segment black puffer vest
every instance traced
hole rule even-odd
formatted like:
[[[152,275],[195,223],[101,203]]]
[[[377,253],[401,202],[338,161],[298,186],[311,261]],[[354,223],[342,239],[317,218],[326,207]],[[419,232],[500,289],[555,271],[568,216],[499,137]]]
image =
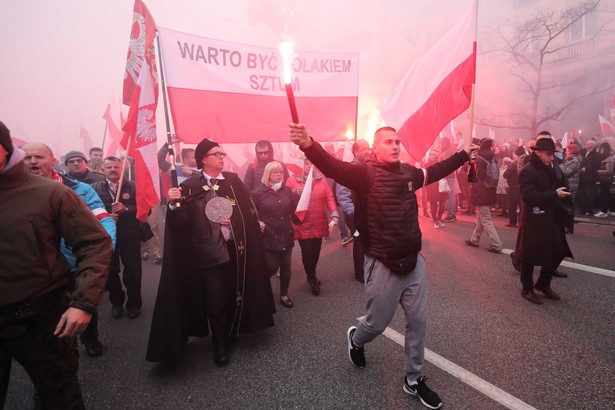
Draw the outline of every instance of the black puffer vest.
[[[386,164],[375,162],[368,162],[368,192],[357,201],[357,223],[367,254],[381,261],[395,273],[404,274],[411,272],[416,264],[416,256],[421,249],[421,240],[422,236],[418,222],[418,210],[415,190],[423,186],[424,176],[421,170],[406,164]]]

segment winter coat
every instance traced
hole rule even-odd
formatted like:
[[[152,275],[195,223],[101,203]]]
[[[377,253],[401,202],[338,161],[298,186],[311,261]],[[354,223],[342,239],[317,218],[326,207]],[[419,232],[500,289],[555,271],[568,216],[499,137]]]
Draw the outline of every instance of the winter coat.
[[[477,167],[477,182],[471,184],[471,203],[476,206],[488,206],[495,205],[496,201],[496,188],[485,187],[486,171],[488,163],[494,158],[494,154],[492,150],[488,149],[479,151],[478,156],[483,158],[484,162],[477,158],[478,169]]]
[[[70,188],[50,179],[31,174],[21,161],[0,173],[0,269],[0,307],[23,303],[65,288],[69,265],[60,250],[61,237],[71,247],[77,258],[76,284],[77,288],[71,295],[70,306],[94,313],[104,291],[112,250],[111,239],[100,223],[79,197]],[[17,156],[17,148],[10,158]]]
[[[261,183],[252,193],[252,199],[258,211],[260,221],[265,224],[264,237],[264,247],[269,250],[276,251],[286,251],[294,246],[294,233],[291,218],[295,211],[299,196],[293,193],[288,186],[282,185],[280,189],[276,191],[266,185]]]
[[[572,192],[576,192],[578,188],[579,182],[579,175],[581,164],[581,160],[579,155],[571,155],[564,160],[559,166],[563,173],[565,178],[566,184],[567,189]]]
[[[521,171],[519,176],[521,196],[521,209],[520,226],[517,237],[516,252],[522,262],[532,265],[557,267],[564,257],[573,257],[566,240],[564,229],[564,224],[558,216],[558,202],[565,202],[557,198],[556,188],[565,186],[563,174],[559,168],[546,166],[534,152],[530,157],[529,163]]]
[[[324,177],[321,176],[313,178],[312,185],[312,190],[309,205],[302,224],[293,223],[294,233],[294,238],[298,240],[300,239],[321,238],[325,237],[328,232],[328,222],[325,208],[327,208],[332,216],[338,216],[337,208],[333,194]],[[305,181],[301,176],[295,175],[287,180],[287,184],[293,192],[297,192],[298,187],[305,189]]]

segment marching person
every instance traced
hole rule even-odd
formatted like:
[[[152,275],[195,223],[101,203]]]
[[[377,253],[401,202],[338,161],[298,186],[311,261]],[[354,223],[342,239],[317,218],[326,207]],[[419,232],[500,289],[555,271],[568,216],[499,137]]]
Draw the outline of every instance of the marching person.
[[[200,172],[190,177],[177,188],[169,189],[169,202],[166,220],[163,264],[150,333],[146,359],[153,362],[175,360],[182,356],[188,336],[205,336],[211,331],[214,347],[214,363],[219,366],[227,364],[229,359],[229,344],[241,332],[251,332],[272,327],[275,309],[269,276],[265,267],[263,243],[256,209],[250,198],[250,193],[235,173],[223,171],[226,154],[217,142],[205,138],[196,146],[195,159]]]
[[[0,121],[0,238],[0,344],[0,408],[4,408],[13,358],[22,365],[31,379],[38,396],[38,405],[45,409],[83,409],[84,403],[77,375],[79,362],[76,336],[85,330],[102,297],[112,250],[111,239],[100,223],[79,197],[69,188],[52,180],[30,173],[23,160],[26,153],[13,146],[8,128]],[[77,256],[76,290],[70,294],[65,289],[70,268],[60,249],[61,237]]]
[[[424,362],[424,340],[426,327],[427,281],[425,262],[421,254],[421,232],[419,227],[416,191],[425,185],[445,177],[470,159],[468,154],[478,147],[471,145],[446,160],[431,166],[424,170],[399,162],[400,142],[395,128],[385,126],[376,131],[372,150],[375,157],[364,164],[345,163],[330,156],[322,147],[310,137],[304,124],[290,123],[290,138],[322,172],[355,192],[357,199],[355,206],[356,223],[365,252],[365,281],[367,312],[356,327],[352,326],[347,330],[348,351],[351,362],[359,368],[365,367],[364,345],[372,341],[385,330],[393,318],[398,304],[402,305],[407,322],[405,338],[405,374],[403,388],[406,393],[417,396],[425,406],[435,410],[443,406],[440,397],[425,384],[426,378],[422,373]]]
[[[55,162],[53,153],[47,145],[40,143],[27,143],[22,148],[25,152],[24,162],[33,174],[59,182],[72,189],[84,202],[104,227],[111,239],[114,248],[116,237],[116,223],[107,212],[99,196],[90,185],[71,179],[66,175],[60,174],[52,168]],[[84,345],[87,356],[96,357],[103,355],[103,346],[99,339],[98,324],[98,312],[93,312],[91,320],[84,332],[80,336],[80,341]],[[68,277],[67,289],[71,292],[75,290],[76,282],[75,274],[77,268],[75,255],[62,239],[61,249],[64,256],[70,265],[71,271]]]
[[[140,221],[136,218],[136,190],[134,182],[126,180],[123,169],[122,161],[116,157],[111,156],[105,158],[103,162],[103,170],[106,181],[97,182],[92,185],[105,205],[106,210],[117,223],[117,241],[110,267],[107,287],[112,308],[112,315],[116,320],[124,315],[124,302],[128,318],[133,319],[139,316],[142,305],[141,287],[142,277],[142,264],[140,255],[141,243],[140,233],[141,229]],[[118,192],[121,177],[125,177],[120,192]],[[120,260],[123,267],[122,276],[120,279]],[[123,289],[122,282],[126,289],[125,293]]]
[[[539,138],[536,143],[526,165],[520,170],[519,179],[521,198],[521,215],[515,253],[515,258],[521,262],[521,270],[522,296],[531,303],[542,304],[542,300],[535,294],[534,289],[544,294],[548,299],[560,300],[560,296],[551,289],[551,282],[554,272],[565,257],[573,257],[566,239],[564,228],[572,214],[572,207],[562,202],[572,194],[566,191],[563,173],[559,167],[553,165],[554,153],[556,149],[554,141],[549,138]],[[533,271],[535,265],[541,266],[540,276],[535,284],[533,280]]]
[[[288,295],[288,290],[291,277],[291,260],[294,243],[293,229],[291,219],[295,211],[299,196],[292,193],[291,189],[283,183],[284,169],[281,163],[274,161],[266,164],[260,185],[252,193],[252,197],[259,214],[260,222],[264,235],[265,259],[268,272],[272,276],[279,268],[280,272],[280,303],[289,308],[295,305]]]

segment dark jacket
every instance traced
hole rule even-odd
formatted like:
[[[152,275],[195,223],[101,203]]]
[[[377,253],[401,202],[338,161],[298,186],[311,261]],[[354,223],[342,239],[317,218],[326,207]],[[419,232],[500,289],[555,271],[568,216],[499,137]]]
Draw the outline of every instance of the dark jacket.
[[[100,173],[91,171],[90,169],[86,169],[86,170],[83,174],[67,173],[70,177],[84,183],[91,185],[97,182],[105,181],[106,177]]]
[[[275,191],[271,188],[261,183],[252,193],[252,199],[258,211],[260,220],[265,224],[264,239],[264,248],[274,251],[286,251],[294,246],[293,228],[291,220],[296,208],[299,196],[294,194],[288,186],[283,184],[279,190]]]
[[[77,289],[72,295],[70,305],[93,313],[101,298],[105,285],[112,253],[111,239],[100,223],[79,197],[69,188],[58,182],[31,174],[22,161],[0,175],[0,260],[0,307],[21,303],[66,287],[66,276],[70,269],[60,250],[61,237],[71,247],[77,258]]]
[[[418,209],[416,199],[416,190],[451,173],[469,159],[465,151],[457,153],[448,159],[428,167],[426,171],[427,177],[426,182],[423,170],[406,164],[386,164],[371,160],[364,164],[351,164],[333,158],[315,141],[305,152],[307,158],[327,176],[333,178],[339,183],[353,190],[356,194],[357,200],[355,204],[355,220],[366,254],[375,258],[386,264],[391,270],[393,265],[404,265],[406,259],[414,257],[421,249],[421,233],[418,222]],[[403,273],[408,273],[415,268],[412,265],[410,270]]]
[[[490,149],[489,149],[479,151],[478,156],[485,160],[477,159],[477,182],[471,184],[471,201],[474,206],[490,206],[496,204],[496,187],[492,188],[485,186],[486,172],[488,163],[494,158],[494,152]]]
[[[519,190],[519,178],[518,161],[513,161],[504,172],[503,176],[507,181],[509,189],[514,189]]]
[[[533,265],[557,267],[564,257],[573,257],[567,243],[564,230],[564,223],[558,216],[558,203],[563,201],[557,198],[556,188],[565,186],[563,175],[559,167],[550,167],[542,163],[539,157],[533,153],[530,157],[529,163],[521,171],[519,175],[521,198],[520,226],[517,237],[516,252],[522,262]]]
[[[140,239],[141,227],[141,223],[136,217],[136,209],[135,182],[124,180],[120,196],[119,202],[125,205],[129,210],[119,214],[116,226],[116,235],[118,239],[131,240]],[[109,188],[108,181],[95,182],[92,186],[103,202],[108,213],[112,214],[112,205],[115,200],[111,195]]]
[[[234,338],[241,332],[253,332],[273,326],[273,314],[275,310],[269,275],[264,264],[262,235],[258,223],[258,213],[252,202],[248,191],[235,173],[223,172],[224,179],[218,179],[216,195],[230,200],[233,209],[230,226],[233,237],[233,241],[223,242],[224,255],[215,238],[220,238],[220,224],[209,221],[204,212],[205,203],[213,196],[202,188],[208,184],[202,173],[191,177],[182,184],[184,198],[179,209],[168,209],[165,229],[164,256],[158,291],[152,321],[146,359],[153,362],[166,361],[179,358],[183,354],[185,343],[189,336],[204,336],[209,333],[205,308],[206,295],[201,285],[201,276],[208,273],[205,264],[230,262],[226,299],[233,302],[229,319],[229,335]],[[209,253],[210,257],[202,254]]]
[[[583,158],[580,165],[581,169],[585,168],[585,171],[581,171],[579,175],[579,182],[582,184],[594,184],[597,179],[597,172],[600,167],[601,160],[599,154],[596,150],[592,150],[589,154],[583,154]]]

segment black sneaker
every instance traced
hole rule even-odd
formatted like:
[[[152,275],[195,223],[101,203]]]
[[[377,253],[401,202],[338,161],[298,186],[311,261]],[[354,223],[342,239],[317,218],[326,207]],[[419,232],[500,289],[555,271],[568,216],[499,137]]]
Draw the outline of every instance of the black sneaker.
[[[360,368],[364,368],[366,363],[365,358],[364,351],[364,347],[356,347],[352,341],[353,334],[357,331],[355,326],[350,326],[347,331],[348,351],[349,357],[351,361],[356,367]]]
[[[437,409],[441,408],[443,403],[437,393],[433,391],[425,384],[426,378],[425,376],[421,376],[417,381],[417,384],[411,385],[408,382],[407,377],[404,377],[404,383],[403,390],[408,394],[417,396],[421,400],[422,404],[431,409]]]

